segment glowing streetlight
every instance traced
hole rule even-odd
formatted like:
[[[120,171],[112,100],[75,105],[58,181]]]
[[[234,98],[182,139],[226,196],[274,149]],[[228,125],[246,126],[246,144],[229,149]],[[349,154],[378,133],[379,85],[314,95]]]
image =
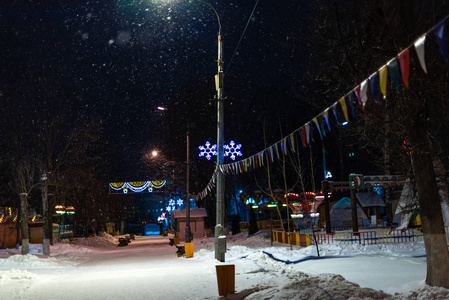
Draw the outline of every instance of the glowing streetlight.
[[[202,0],[195,0],[210,7],[216,15],[219,27],[218,36],[218,57],[217,61],[218,71],[215,80],[217,95],[217,165],[223,165],[224,157],[224,99],[223,94],[224,90],[223,51],[223,45],[222,30],[220,18],[215,8],[209,3]],[[220,171],[218,171],[216,181],[216,215],[215,238],[215,259],[224,262],[225,260],[226,244],[226,238],[224,234],[224,215],[225,211],[224,206],[224,192],[225,187],[224,174]],[[168,3],[173,2],[176,0],[156,0],[161,3]],[[189,220],[190,216],[190,210],[187,206],[186,213],[186,219]],[[186,242],[190,242],[190,237],[186,237]],[[186,227],[190,226],[186,221]]]

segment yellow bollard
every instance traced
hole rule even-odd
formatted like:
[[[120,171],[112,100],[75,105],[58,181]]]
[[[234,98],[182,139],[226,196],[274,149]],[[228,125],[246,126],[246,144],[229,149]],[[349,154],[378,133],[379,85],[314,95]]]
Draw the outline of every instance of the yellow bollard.
[[[235,265],[216,265],[216,270],[219,296],[225,296],[229,294],[234,294],[235,292]]]
[[[177,244],[175,245],[179,244],[179,238],[180,237],[176,236],[174,238],[174,244]]]
[[[189,258],[193,257],[194,249],[194,245],[191,241],[191,243],[184,243],[185,251],[185,257],[188,258]]]

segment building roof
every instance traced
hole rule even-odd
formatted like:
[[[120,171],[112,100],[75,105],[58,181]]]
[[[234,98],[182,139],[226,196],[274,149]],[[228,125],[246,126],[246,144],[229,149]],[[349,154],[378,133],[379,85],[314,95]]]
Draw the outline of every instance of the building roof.
[[[190,209],[190,216],[191,218],[200,217],[207,217],[207,213],[205,209],[206,208],[196,208],[194,209]],[[173,211],[173,218],[186,218],[186,209],[178,209]]]
[[[361,193],[356,193],[356,196],[363,208],[364,207],[377,207],[379,206],[382,207],[386,205],[379,195],[375,192],[359,192]]]

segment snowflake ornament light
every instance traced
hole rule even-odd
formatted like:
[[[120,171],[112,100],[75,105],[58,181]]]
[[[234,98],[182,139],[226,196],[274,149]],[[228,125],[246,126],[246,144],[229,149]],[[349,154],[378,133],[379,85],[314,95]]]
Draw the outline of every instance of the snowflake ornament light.
[[[203,157],[205,156],[207,160],[210,160],[212,156],[216,156],[217,154],[217,145],[215,144],[213,145],[212,146],[208,140],[204,146],[200,146],[198,147],[200,151],[199,156],[199,157]]]
[[[229,145],[225,145],[224,147],[225,151],[224,156],[228,156],[233,160],[235,160],[236,156],[242,156],[241,149],[242,145],[240,144],[235,144],[235,142],[234,141],[230,141]]]
[[[241,144],[237,144],[233,141],[229,141],[231,142],[227,145],[223,145],[224,151],[224,157],[229,157],[233,160],[235,160],[237,156],[242,156],[241,149],[242,145]],[[212,156],[216,156],[218,155],[217,148],[217,144],[211,145],[209,141],[208,140],[204,146],[200,146],[198,147],[200,150],[199,157],[205,157],[209,160],[210,160]]]

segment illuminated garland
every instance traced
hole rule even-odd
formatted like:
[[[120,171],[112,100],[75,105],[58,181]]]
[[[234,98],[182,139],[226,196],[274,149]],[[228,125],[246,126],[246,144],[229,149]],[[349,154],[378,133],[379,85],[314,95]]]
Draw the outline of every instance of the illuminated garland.
[[[0,223],[6,223],[9,221],[16,222],[18,217],[18,212],[19,214],[18,208],[13,209],[12,207],[5,207],[1,208],[0,206]]]
[[[109,183],[110,188],[117,191],[123,190],[124,193],[127,194],[129,189],[133,192],[138,193],[144,191],[148,189],[148,192],[152,192],[154,187],[155,188],[161,188],[165,185],[166,181],[164,180],[157,180],[153,181],[147,181],[125,182],[117,182]]]
[[[56,205],[55,207],[56,213],[61,215],[66,214],[75,214],[75,208],[72,206],[68,206],[66,207],[62,205]]]

